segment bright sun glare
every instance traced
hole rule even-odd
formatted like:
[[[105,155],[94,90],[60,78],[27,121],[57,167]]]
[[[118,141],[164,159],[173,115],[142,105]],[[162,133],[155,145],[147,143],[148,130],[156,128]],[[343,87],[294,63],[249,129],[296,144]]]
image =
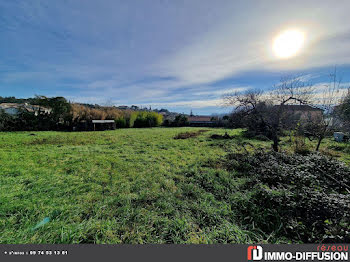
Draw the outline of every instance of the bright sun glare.
[[[276,56],[280,58],[288,58],[293,56],[296,55],[303,45],[304,41],[304,33],[297,30],[289,30],[282,33],[275,38],[273,45],[273,49]]]

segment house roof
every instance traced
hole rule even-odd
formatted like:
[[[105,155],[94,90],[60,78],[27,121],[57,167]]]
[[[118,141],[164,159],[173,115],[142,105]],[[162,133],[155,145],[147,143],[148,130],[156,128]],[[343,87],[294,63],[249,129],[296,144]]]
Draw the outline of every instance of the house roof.
[[[189,116],[188,119],[189,122],[212,122],[211,120],[211,116]]]
[[[317,108],[307,105],[283,105],[283,107],[285,110],[292,111],[324,111],[321,109]],[[282,105],[276,105],[276,107],[280,107]]]
[[[28,111],[29,112],[35,112],[40,110],[46,112],[51,112],[51,109],[37,105],[26,104],[16,103],[1,103],[0,105],[0,109],[8,109],[13,108],[20,109],[22,108]]]
[[[10,103],[1,103],[0,106],[0,108],[4,109],[9,108],[19,108],[24,104]]]

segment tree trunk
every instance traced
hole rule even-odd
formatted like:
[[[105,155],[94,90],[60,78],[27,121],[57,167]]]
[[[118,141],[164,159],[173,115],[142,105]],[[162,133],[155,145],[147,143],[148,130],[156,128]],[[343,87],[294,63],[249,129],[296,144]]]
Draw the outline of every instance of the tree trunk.
[[[323,139],[323,136],[320,136],[318,139],[317,147],[316,148],[317,153],[319,150],[320,145]]]
[[[274,151],[277,152],[278,152],[278,148],[279,140],[277,135],[273,135],[273,145],[272,146]]]

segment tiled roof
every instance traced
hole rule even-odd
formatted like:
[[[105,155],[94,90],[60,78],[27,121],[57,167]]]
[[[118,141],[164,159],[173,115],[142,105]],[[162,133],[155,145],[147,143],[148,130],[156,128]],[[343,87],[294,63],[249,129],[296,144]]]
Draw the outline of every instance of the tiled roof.
[[[189,116],[188,119],[189,122],[211,122],[211,117],[209,116]]]

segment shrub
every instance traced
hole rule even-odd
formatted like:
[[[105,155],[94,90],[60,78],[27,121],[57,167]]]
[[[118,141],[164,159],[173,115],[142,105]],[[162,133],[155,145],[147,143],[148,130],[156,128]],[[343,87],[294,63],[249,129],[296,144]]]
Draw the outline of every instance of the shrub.
[[[294,136],[293,138],[292,136],[293,148],[295,153],[303,155],[306,155],[310,153],[310,150],[305,140],[306,140],[304,136]]]
[[[260,134],[259,134],[255,136],[254,139],[262,141],[270,141],[270,139],[264,135]]]
[[[15,117],[12,116],[8,114],[6,114],[4,110],[0,109],[0,131],[10,131],[14,129],[15,129],[16,120]]]
[[[172,122],[169,122],[169,126],[175,127],[188,126],[189,124],[188,119],[186,115],[180,114],[179,116],[178,114]]]
[[[159,126],[162,124],[163,116],[155,112],[148,112],[141,111],[137,112],[133,112],[130,117],[129,124],[130,127],[134,127],[138,128],[145,127],[154,127]]]
[[[245,187],[247,198],[235,203],[235,208],[240,211],[240,216],[244,224],[249,228],[252,224],[267,234],[271,234],[280,237],[286,237],[295,242],[304,242],[309,243],[320,242],[349,242],[350,216],[350,197],[349,193],[350,185],[350,168],[337,161],[316,153],[305,156],[296,154],[292,155],[282,153],[258,151],[254,154],[230,153],[226,165],[229,170],[235,170],[248,179]]]
[[[125,118],[126,117],[120,116],[122,117],[117,117],[119,118],[115,119],[116,127],[119,128],[123,128],[127,127],[127,122]]]

